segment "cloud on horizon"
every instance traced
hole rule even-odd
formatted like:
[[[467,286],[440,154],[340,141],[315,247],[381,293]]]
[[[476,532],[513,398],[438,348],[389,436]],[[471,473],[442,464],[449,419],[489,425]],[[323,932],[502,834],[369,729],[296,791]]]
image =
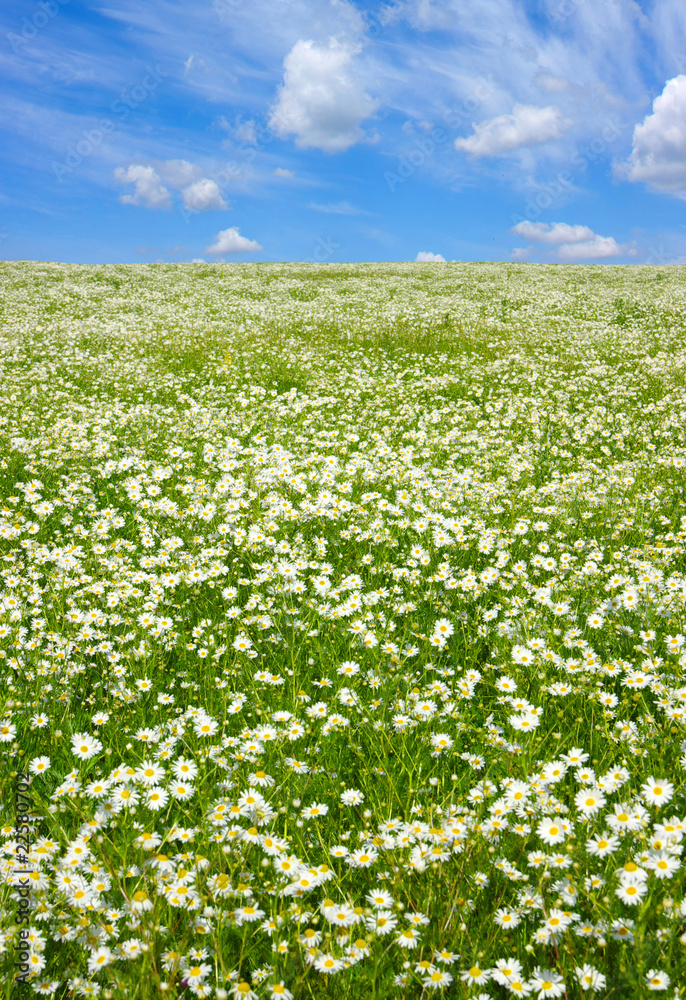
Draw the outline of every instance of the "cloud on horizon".
[[[213,243],[209,245],[205,248],[205,252],[213,255],[224,254],[231,254],[261,251],[263,248],[257,241],[241,236],[238,227],[232,227],[217,233]]]

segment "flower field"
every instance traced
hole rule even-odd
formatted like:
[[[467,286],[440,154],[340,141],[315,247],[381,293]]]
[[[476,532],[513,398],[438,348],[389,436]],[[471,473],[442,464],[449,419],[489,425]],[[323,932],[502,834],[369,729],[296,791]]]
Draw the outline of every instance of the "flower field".
[[[477,264],[86,266],[2,263],[0,419],[0,872],[0,996],[290,998],[637,998],[686,995],[686,902],[684,871],[686,732],[686,268]]]

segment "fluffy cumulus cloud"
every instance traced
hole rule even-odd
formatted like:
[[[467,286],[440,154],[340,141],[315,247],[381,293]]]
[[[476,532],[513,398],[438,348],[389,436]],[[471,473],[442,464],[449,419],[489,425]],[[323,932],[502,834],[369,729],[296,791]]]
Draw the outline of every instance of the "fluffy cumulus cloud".
[[[446,259],[440,254],[436,254],[432,252],[419,252],[415,258],[415,262],[446,262]]]
[[[228,205],[222,196],[221,191],[216,182],[208,178],[202,178],[182,190],[182,196],[184,207],[190,211],[204,211],[214,209],[227,209]]]
[[[667,82],[662,93],[653,101],[652,112],[642,123],[635,126],[631,156],[627,162],[616,167],[616,174],[633,182],[644,182],[659,192],[671,194],[686,201],[686,75],[680,75]]]
[[[512,227],[511,232],[530,240],[553,248],[557,259],[569,263],[585,260],[595,260],[626,256],[634,256],[636,252],[635,248],[627,244],[618,244],[614,238],[598,235],[586,225],[570,225],[566,223],[545,223],[524,221]],[[533,248],[518,248],[510,254],[514,260],[526,260]]]
[[[152,166],[140,165],[131,165],[126,168],[117,168],[114,172],[114,180],[121,184],[134,184],[134,194],[122,194],[119,199],[122,204],[127,204],[155,209],[169,209],[171,205],[171,198],[169,190],[163,185],[161,177]]]
[[[273,176],[284,179],[292,179],[295,175],[293,171],[283,168],[278,167],[273,172]]]
[[[557,250],[557,256],[561,261],[570,262],[577,262],[583,260],[594,260],[621,257],[627,255],[633,256],[635,251],[627,245],[619,245],[614,238],[601,236],[596,234],[590,240],[560,245]]]
[[[475,157],[488,157],[501,156],[515,151],[521,148],[539,145],[552,140],[560,139],[573,123],[563,117],[560,109],[554,106],[538,107],[533,105],[515,104],[512,113],[498,116],[474,126],[474,132],[470,137],[455,139],[455,148],[466,152]]]
[[[344,151],[366,137],[360,123],[375,111],[377,104],[365,91],[363,84],[356,74],[353,58],[356,50],[331,38],[327,47],[310,40],[298,40],[284,60],[284,81],[271,112],[269,127],[282,138],[293,137],[298,148],[315,148],[331,153]]]
[[[523,221],[512,228],[512,232],[526,239],[547,244],[571,244],[593,239],[595,234],[589,227],[581,225],[569,225],[565,223],[557,223],[549,224],[537,222]]]
[[[114,172],[114,178],[119,183],[133,183],[135,187],[134,193],[120,196],[121,203],[151,208],[171,208],[171,188],[179,192],[185,209],[194,213],[211,210],[224,210],[229,207],[216,181],[203,175],[203,169],[187,160],[176,160],[154,161],[147,164],[133,165],[126,168],[117,168]]]
[[[205,252],[215,255],[222,254],[230,254],[261,251],[264,248],[256,241],[241,236],[237,227],[231,227],[218,233],[215,238],[213,243],[205,248]]]
[[[185,188],[202,177],[202,168],[188,161],[177,159],[163,161],[151,161],[153,165],[166,185],[179,190]]]

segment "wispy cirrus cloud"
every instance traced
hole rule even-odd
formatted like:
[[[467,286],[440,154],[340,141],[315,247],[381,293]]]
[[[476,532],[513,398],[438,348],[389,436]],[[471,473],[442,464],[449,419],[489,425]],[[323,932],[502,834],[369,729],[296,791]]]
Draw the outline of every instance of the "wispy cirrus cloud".
[[[344,200],[336,203],[320,203],[310,202],[307,207],[312,210],[326,214],[343,215],[351,215],[370,214],[365,211],[353,205],[349,202]]]

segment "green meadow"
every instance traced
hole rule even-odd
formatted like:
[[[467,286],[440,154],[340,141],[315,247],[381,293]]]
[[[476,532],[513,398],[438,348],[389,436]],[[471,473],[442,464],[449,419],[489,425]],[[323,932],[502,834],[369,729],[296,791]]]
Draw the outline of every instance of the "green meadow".
[[[686,268],[512,264],[208,265],[86,265],[0,263],[0,962],[1,996],[307,1000],[549,997],[672,998],[686,994],[685,789],[686,745]]]

